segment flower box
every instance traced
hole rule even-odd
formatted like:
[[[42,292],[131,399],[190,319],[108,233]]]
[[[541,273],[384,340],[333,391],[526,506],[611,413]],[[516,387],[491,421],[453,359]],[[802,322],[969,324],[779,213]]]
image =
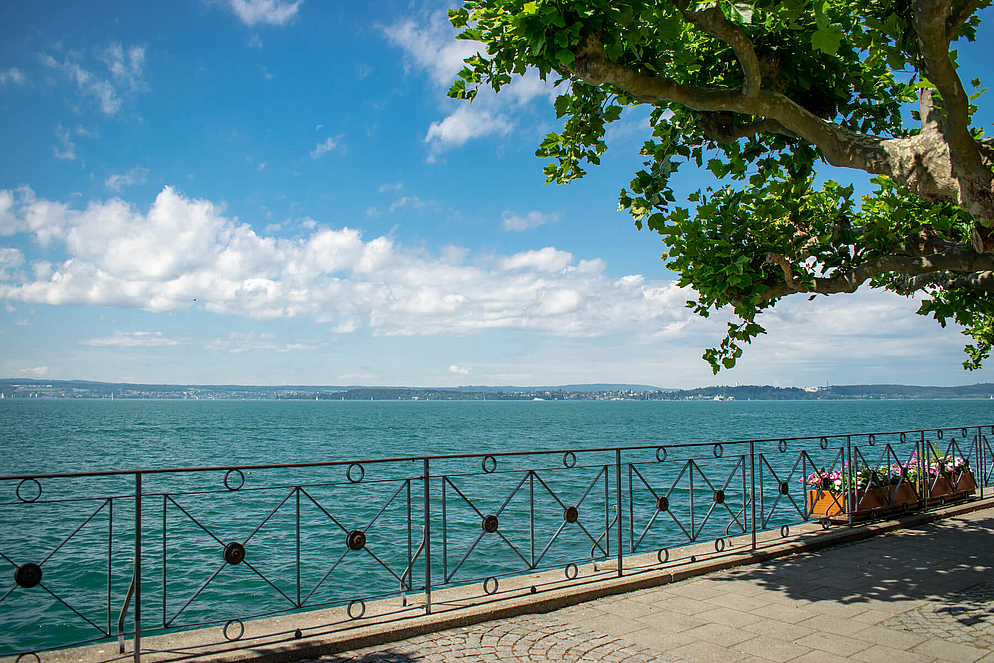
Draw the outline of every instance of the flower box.
[[[960,473],[958,477],[952,474],[941,475],[933,478],[916,493],[914,484],[906,482],[902,484],[861,489],[849,494],[853,520],[873,518],[918,508],[925,502],[929,505],[940,505],[952,501],[966,498],[976,490],[974,474],[968,470]],[[826,519],[839,522],[848,521],[845,494],[828,490],[808,489],[806,498],[810,518],[818,520]]]

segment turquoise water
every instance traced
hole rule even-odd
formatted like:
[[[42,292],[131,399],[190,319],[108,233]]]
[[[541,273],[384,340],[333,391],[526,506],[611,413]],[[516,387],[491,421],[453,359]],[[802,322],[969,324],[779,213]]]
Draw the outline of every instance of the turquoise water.
[[[625,551],[645,552],[687,543],[688,532],[701,542],[719,538],[746,524],[747,445],[730,444],[730,440],[774,439],[757,447],[768,466],[757,467],[770,508],[780,480],[795,486],[810,463],[836,467],[844,439],[789,443],[786,453],[777,453],[777,438],[970,426],[994,423],[994,401],[633,402],[37,401],[4,399],[0,404],[0,475],[350,461],[415,456],[573,450],[575,455],[496,456],[483,472],[480,457],[431,460],[432,587],[463,583],[585,561],[617,555],[615,528],[603,539],[619,496],[614,451],[583,451],[611,447],[648,447],[623,453],[621,491]],[[147,474],[142,479],[143,630],[182,627],[395,594],[421,536],[424,514],[423,461],[363,462],[348,481],[346,466]],[[90,640],[115,632],[135,553],[135,476],[0,481],[0,568],[0,597],[0,654]],[[17,565],[39,563],[45,573],[40,586],[26,589],[10,582]],[[905,459],[914,448],[892,436],[869,448],[865,437],[853,438],[869,458],[883,455],[886,441]],[[770,529],[801,520],[784,499],[766,518]],[[225,565],[221,552],[229,542],[244,542],[245,563]],[[349,551],[345,535],[360,529],[369,537],[365,549]],[[424,558],[411,565],[413,592],[424,583]],[[481,516],[499,515],[499,533],[483,534]],[[659,495],[668,495],[671,511],[660,516],[654,508]],[[564,507],[578,506],[578,522],[564,525]],[[930,438],[944,449],[955,434]],[[713,490],[723,488],[728,500],[714,503]],[[657,462],[659,446],[666,446],[665,463]]]

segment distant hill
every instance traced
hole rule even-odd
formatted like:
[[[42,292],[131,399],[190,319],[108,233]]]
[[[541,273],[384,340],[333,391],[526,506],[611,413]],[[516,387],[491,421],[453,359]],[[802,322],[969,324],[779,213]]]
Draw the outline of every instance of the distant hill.
[[[485,393],[498,392],[537,392],[541,391],[604,392],[631,391],[639,392],[652,391],[670,391],[655,386],[634,384],[594,383],[592,384],[576,384],[556,386],[538,386],[530,387],[508,386],[460,386],[455,389],[462,391],[469,391]]]

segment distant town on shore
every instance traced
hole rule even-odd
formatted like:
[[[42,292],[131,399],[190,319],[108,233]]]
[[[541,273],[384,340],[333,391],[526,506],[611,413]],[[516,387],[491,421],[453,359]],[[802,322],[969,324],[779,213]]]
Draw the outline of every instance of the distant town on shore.
[[[341,400],[350,401],[391,400],[435,401],[439,400],[596,401],[695,401],[905,399],[994,399],[994,384],[988,383],[951,387],[896,385],[835,385],[811,387],[741,386],[714,386],[691,389],[667,389],[644,385],[614,384],[584,384],[547,387],[498,387],[470,386],[446,388],[340,386],[252,386],[230,385],[183,385],[112,383],[78,380],[0,379],[0,399],[139,399],[214,400]]]

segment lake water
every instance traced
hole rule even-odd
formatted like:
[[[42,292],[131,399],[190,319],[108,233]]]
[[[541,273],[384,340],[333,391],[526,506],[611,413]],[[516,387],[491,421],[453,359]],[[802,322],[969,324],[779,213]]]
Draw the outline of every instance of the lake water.
[[[648,402],[128,401],[4,399],[0,405],[0,475],[350,461],[364,461],[348,481],[347,466],[149,474],[142,477],[143,630],[194,626],[394,594],[419,542],[424,521],[423,461],[367,462],[377,458],[570,450],[576,453],[494,458],[486,467],[479,458],[431,460],[432,586],[440,587],[576,563],[617,555],[613,516],[621,498],[625,549],[643,552],[732,535],[747,518],[748,447],[732,440],[772,439],[756,449],[770,455],[755,469],[770,497],[760,511],[768,530],[799,521],[799,513],[785,501],[772,509],[779,480],[796,486],[811,463],[838,468],[844,438],[791,443],[778,455],[778,438],[850,434],[867,455],[885,459],[887,436],[868,448],[866,433],[994,424],[994,400],[906,401]],[[113,632],[130,578],[134,552],[135,476],[0,482],[0,579],[30,561],[44,570],[40,586],[0,588],[0,654],[97,639]],[[225,564],[221,552],[230,541],[244,543],[245,563]],[[368,536],[367,547],[350,551],[345,535],[360,530]],[[499,515],[499,533],[483,534],[482,516]],[[414,592],[425,581],[423,560],[411,566]],[[583,451],[621,446],[647,448],[625,452],[618,467],[614,451]],[[578,520],[563,525],[569,505],[578,506]],[[905,460],[915,447],[910,441],[895,451]],[[656,511],[660,495],[669,497],[669,512]],[[803,503],[801,487],[791,488],[796,504]],[[928,435],[942,450],[954,434],[940,440]],[[726,502],[716,502],[716,489],[728,492]]]

